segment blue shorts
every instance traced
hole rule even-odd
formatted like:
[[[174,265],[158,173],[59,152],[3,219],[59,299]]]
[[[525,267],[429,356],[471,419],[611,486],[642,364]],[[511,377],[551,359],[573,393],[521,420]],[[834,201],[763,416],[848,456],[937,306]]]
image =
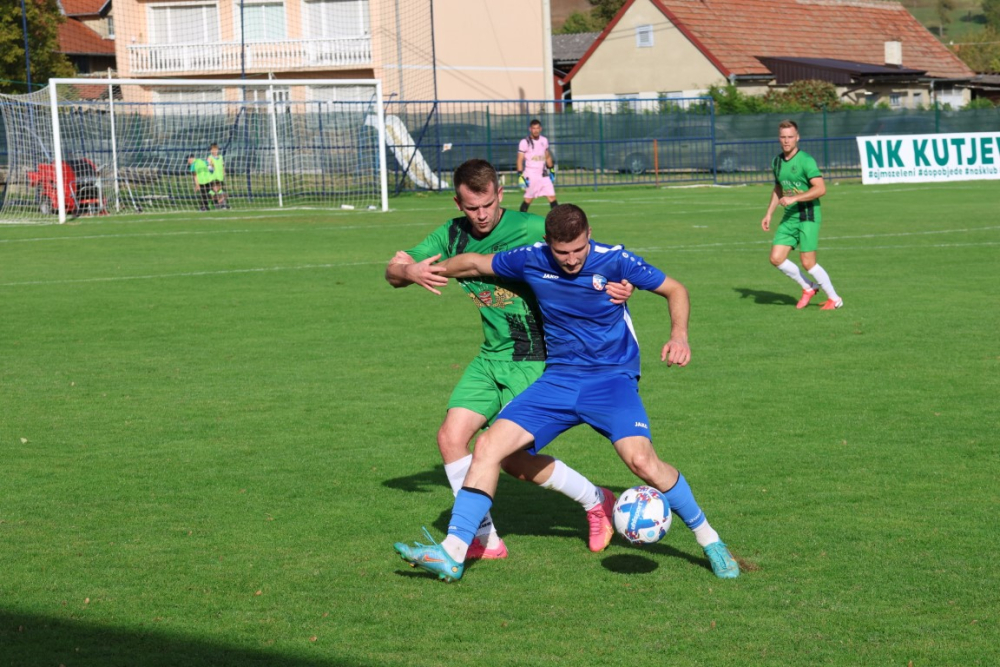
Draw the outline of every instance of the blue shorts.
[[[497,418],[515,422],[534,436],[535,442],[528,452],[537,453],[562,433],[579,424],[587,424],[614,443],[625,437],[642,436],[651,439],[648,417],[638,391],[638,377],[625,372],[603,373],[583,369],[574,372],[546,370],[541,377],[503,408]]]

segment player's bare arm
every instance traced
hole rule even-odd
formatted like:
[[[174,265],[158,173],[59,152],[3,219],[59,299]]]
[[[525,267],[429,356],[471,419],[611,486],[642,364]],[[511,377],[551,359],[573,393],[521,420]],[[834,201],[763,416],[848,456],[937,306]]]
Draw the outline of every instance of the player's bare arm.
[[[826,189],[823,177],[817,177],[810,180],[810,188],[804,192],[781,197],[778,203],[782,206],[788,206],[794,203],[811,201],[819,198],[826,194]]]
[[[692,357],[688,341],[688,326],[690,307],[688,292],[683,284],[671,278],[667,277],[660,286],[651,291],[667,299],[671,322],[671,330],[670,339],[664,346],[661,352],[661,360],[670,365],[686,366]]]
[[[403,287],[413,284],[417,284],[435,294],[440,295],[439,288],[447,284],[447,278],[441,275],[441,271],[435,263],[440,257],[440,253],[419,262],[414,261],[406,252],[398,251],[390,261],[386,269],[385,278],[390,285],[397,288]]]
[[[434,266],[440,276],[456,278],[495,276],[492,266],[493,254],[464,253],[454,256]]]
[[[764,231],[769,231],[771,219],[775,210],[779,204],[779,201],[782,195],[780,184],[776,184],[772,192],[768,208],[764,217],[761,222],[761,226]]]

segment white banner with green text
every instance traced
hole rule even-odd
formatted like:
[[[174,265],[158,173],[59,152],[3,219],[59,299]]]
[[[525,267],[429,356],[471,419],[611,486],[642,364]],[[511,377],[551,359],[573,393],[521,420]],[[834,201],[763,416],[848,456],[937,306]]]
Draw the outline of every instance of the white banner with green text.
[[[863,184],[877,184],[1000,179],[1000,132],[954,133],[921,135],[873,136],[858,136],[857,140],[861,163]]]

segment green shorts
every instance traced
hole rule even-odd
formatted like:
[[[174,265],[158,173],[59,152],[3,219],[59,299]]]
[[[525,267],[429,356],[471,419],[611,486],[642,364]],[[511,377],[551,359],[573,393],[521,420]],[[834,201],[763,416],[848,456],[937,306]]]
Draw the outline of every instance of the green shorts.
[[[813,221],[783,220],[776,230],[773,245],[789,246],[793,248],[797,247],[800,252],[813,252],[817,250],[821,223]]]
[[[448,403],[448,409],[459,407],[471,410],[482,415],[491,423],[505,404],[535,381],[543,372],[546,363],[541,361],[515,361],[483,359],[477,356],[468,366],[452,393]]]

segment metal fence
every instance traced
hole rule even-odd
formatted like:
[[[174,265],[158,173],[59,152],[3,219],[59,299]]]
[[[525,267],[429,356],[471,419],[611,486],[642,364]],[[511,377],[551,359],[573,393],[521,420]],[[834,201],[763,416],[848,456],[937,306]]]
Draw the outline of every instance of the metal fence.
[[[416,189],[409,174],[428,169],[449,183],[452,171],[465,160],[476,156],[489,160],[499,168],[507,188],[517,183],[515,169],[518,141],[527,135],[530,120],[539,119],[558,165],[557,188],[598,187],[613,185],[726,184],[765,183],[773,179],[770,163],[778,152],[777,123],[787,117],[799,123],[801,148],[814,156],[828,179],[860,178],[860,163],[855,137],[878,134],[911,134],[1000,131],[1000,108],[952,111],[939,109],[895,111],[877,109],[790,114],[716,115],[711,98],[588,101],[570,104],[543,101],[439,102],[388,102],[386,113],[398,117],[410,134],[399,152],[389,151],[390,193]]]

